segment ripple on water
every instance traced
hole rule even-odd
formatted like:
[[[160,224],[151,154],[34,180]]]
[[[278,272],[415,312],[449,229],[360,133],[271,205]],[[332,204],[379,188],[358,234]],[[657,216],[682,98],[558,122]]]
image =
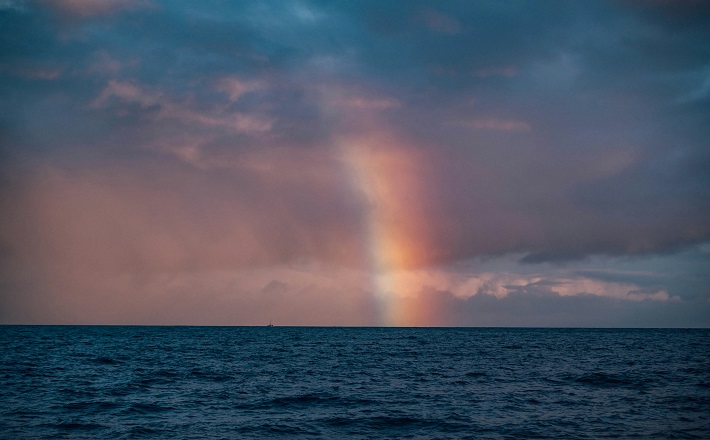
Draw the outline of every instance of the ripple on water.
[[[536,438],[710,438],[710,375],[710,330],[689,331],[510,329],[376,329],[118,327],[0,327],[0,346],[13,348],[0,351],[0,438],[209,438]]]

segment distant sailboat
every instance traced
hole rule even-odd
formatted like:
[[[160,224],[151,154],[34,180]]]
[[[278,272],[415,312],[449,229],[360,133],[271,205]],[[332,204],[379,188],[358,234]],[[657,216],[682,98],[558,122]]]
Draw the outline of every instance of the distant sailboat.
[[[269,325],[268,323],[267,327],[273,327],[272,321],[270,320]]]

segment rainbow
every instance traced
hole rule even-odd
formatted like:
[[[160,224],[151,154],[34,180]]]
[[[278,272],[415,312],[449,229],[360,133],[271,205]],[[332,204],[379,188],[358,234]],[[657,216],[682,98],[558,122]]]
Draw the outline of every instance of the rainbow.
[[[391,136],[373,135],[366,138],[349,139],[340,143],[339,152],[353,188],[361,193],[364,201],[363,230],[365,238],[369,290],[373,296],[376,304],[379,324],[386,326],[414,326],[427,325],[435,318],[430,314],[435,308],[420,296],[421,284],[414,272],[430,259],[427,236],[430,232],[426,220],[425,205],[420,198],[424,191],[420,170],[425,164],[419,150],[401,147]]]

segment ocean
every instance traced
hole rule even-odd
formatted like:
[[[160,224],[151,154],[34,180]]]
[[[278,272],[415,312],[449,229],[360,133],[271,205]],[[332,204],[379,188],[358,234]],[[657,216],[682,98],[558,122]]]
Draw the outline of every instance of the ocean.
[[[83,438],[227,439],[308,438],[347,439],[496,439],[551,438],[584,439],[617,438],[668,439],[673,438],[710,439],[710,330],[646,329],[405,328],[53,326],[1,326],[0,331],[0,437],[4,439]]]

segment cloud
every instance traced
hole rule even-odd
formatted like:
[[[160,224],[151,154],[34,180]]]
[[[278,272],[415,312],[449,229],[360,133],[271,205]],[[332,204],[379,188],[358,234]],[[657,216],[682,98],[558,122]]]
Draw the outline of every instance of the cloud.
[[[384,98],[376,99],[371,99],[360,97],[350,97],[344,104],[345,106],[357,109],[374,110],[384,110],[392,108],[399,107],[400,105],[396,100]]]
[[[54,68],[32,67],[23,67],[11,69],[2,69],[3,66],[0,66],[0,70],[5,70],[10,72],[11,74],[19,76],[30,79],[43,80],[53,80],[59,77],[62,73],[62,68]]]
[[[220,79],[217,83],[217,90],[218,90],[226,94],[231,102],[236,102],[245,94],[265,87],[262,81],[246,81],[234,76],[228,76]]]
[[[0,9],[6,9],[4,10],[10,9],[15,10],[24,11],[26,6],[24,0],[4,0],[0,2]]]
[[[237,132],[249,134],[261,134],[271,130],[274,122],[266,118],[240,112],[224,112],[216,111],[211,113],[196,111],[183,104],[176,103],[158,91],[150,90],[129,82],[110,80],[99,96],[91,104],[92,108],[106,108],[111,105],[113,98],[117,99],[119,105],[124,103],[131,104],[138,104],[142,110],[146,111],[157,119],[175,120],[184,124],[195,124],[207,127],[221,127]],[[119,106],[117,110],[121,112],[131,110]]]
[[[113,77],[118,77],[124,70],[137,67],[139,63],[136,58],[126,60],[122,60],[115,58],[105,50],[98,50],[88,58],[92,60],[87,60],[90,64],[85,71],[90,75],[104,76]]]
[[[650,300],[634,301],[591,295],[562,296],[542,289],[537,291],[517,292],[499,299],[493,295],[479,294],[462,300],[447,292],[430,291],[422,294],[429,297],[428,301],[436,301],[444,304],[439,316],[429,324],[431,325],[478,326],[570,327],[705,327],[709,324],[707,318],[708,302],[654,301]]]
[[[129,102],[135,102],[144,107],[158,106],[163,97],[160,92],[148,92],[143,90],[135,84],[111,80],[96,99],[92,102],[91,106],[95,108],[100,108],[105,107],[108,101],[113,97]]]
[[[420,21],[430,30],[447,34],[458,34],[461,30],[461,25],[456,18],[429,8],[423,8],[418,13],[416,17],[418,21]]]
[[[4,307],[0,310],[0,323],[21,323],[34,318],[46,323],[75,324],[224,325],[266,325],[270,320],[277,325],[344,325],[351,326],[374,325],[371,299],[356,288],[344,288],[332,278],[333,271],[325,270],[304,275],[301,268],[283,266],[262,270],[245,270],[185,272],[144,276],[130,275],[74,279],[53,277],[51,289],[41,283],[15,297],[3,295],[0,299]]]
[[[497,119],[474,119],[466,122],[466,124],[472,128],[478,130],[512,131],[528,131],[531,129],[530,124],[524,121]]]
[[[0,18],[0,171],[2,255],[4,292],[17,291],[30,317],[33,300],[49,313],[74,287],[86,293],[106,287],[91,274],[102,274],[127,290],[139,278],[159,308],[161,292],[171,292],[197,308],[199,300],[188,291],[210,285],[209,276],[307,262],[367,270],[417,293],[423,285],[478,305],[522,310],[525,298],[557,307],[566,304],[661,310],[656,303],[707,299],[707,260],[687,261],[689,251],[710,240],[710,167],[707,93],[707,41],[710,37],[706,7],[694,2],[546,3],[511,2],[434,4],[399,1],[359,4],[328,4],[306,0],[279,6],[238,2],[189,5],[173,2],[154,3],[121,1],[6,3]],[[243,293],[245,310],[260,310],[257,293],[269,283],[310,299],[308,286],[275,271]],[[495,258],[510,258],[506,270],[471,270],[458,282],[434,270]],[[599,260],[654,263],[624,275],[592,264]],[[207,289],[217,303],[232,281]],[[353,282],[345,296],[352,299],[369,287]],[[62,294],[43,296],[39,287],[61,286]],[[657,279],[637,272],[664,274]]]
[[[110,15],[122,11],[150,7],[154,4],[149,0],[39,0],[40,4],[48,5],[64,14],[82,17],[86,17]]]
[[[514,66],[507,66],[503,67],[490,67],[476,70],[474,73],[475,76],[479,78],[498,77],[496,76],[509,78],[519,74],[519,69]]]
[[[47,176],[46,186],[26,189],[21,202],[15,201],[16,222],[4,221],[2,239],[11,258],[3,276],[4,284],[15,288],[0,295],[3,306],[0,321],[10,324],[35,320],[47,323],[184,324],[262,325],[270,319],[281,325],[379,325],[377,298],[371,284],[372,274],[356,258],[348,263],[340,253],[359,243],[347,238],[357,230],[344,230],[331,236],[309,217],[286,232],[300,252],[290,253],[275,230],[263,223],[276,214],[267,205],[252,213],[259,223],[252,223],[233,199],[208,191],[215,200],[206,200],[194,186],[196,174],[192,171],[171,178],[148,169],[152,189],[136,181],[136,174],[125,179],[103,169],[98,176],[86,176],[86,171],[62,176]],[[641,287],[628,278],[606,280],[594,276],[535,273],[450,271],[443,269],[421,269],[394,274],[393,285],[409,288],[391,293],[409,325],[434,325],[659,326],[701,326],[707,324],[706,303],[671,300],[657,288]],[[302,259],[309,233],[318,239],[313,244],[329,263]],[[229,202],[223,217],[214,208]],[[332,243],[340,246],[334,254],[325,251]],[[192,185],[179,184],[189,175]],[[194,213],[186,218],[185,209]]]
[[[495,272],[477,272],[474,265],[470,272],[458,273],[440,269],[427,269],[400,271],[389,274],[392,285],[409,287],[398,293],[393,291],[393,295],[401,295],[405,297],[414,297],[421,292],[431,290],[447,292],[459,299],[465,299],[477,295],[488,295],[499,299],[518,294],[533,295],[542,292],[563,297],[585,295],[613,298],[628,301],[637,301],[646,300],[665,301],[672,299],[663,287],[663,282],[652,285],[645,283],[636,284],[634,278],[608,279],[593,273],[589,277],[585,271],[555,273],[551,272],[520,273],[503,271]]]

